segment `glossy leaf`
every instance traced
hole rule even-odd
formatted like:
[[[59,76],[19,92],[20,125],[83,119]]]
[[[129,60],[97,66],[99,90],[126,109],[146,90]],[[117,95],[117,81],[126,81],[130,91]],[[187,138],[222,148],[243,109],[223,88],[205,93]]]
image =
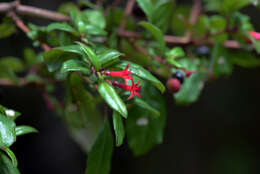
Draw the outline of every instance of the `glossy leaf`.
[[[160,117],[155,118],[154,116],[151,116],[151,112],[138,106],[139,105],[134,105],[129,108],[129,116],[126,122],[127,141],[129,145],[135,156],[139,156],[144,154],[148,152],[152,148],[156,145],[161,144],[163,140],[163,130],[165,125],[166,111],[165,105],[162,95],[153,87],[148,84],[144,86],[144,92],[141,98],[150,105],[159,111],[160,111]]]
[[[76,31],[73,27],[66,23],[51,23],[51,24],[46,27],[48,28],[46,28],[48,32],[55,30],[58,30],[68,32],[75,33]]]
[[[206,78],[205,74],[197,72],[198,73],[192,74],[188,79],[187,77],[181,87],[180,91],[175,94],[174,95],[175,100],[177,105],[187,105],[192,103],[198,100],[200,93],[204,86],[205,76]]]
[[[143,100],[139,98],[135,98],[135,99],[134,103],[141,108],[145,109],[145,110],[150,112],[150,115],[151,113],[154,117],[158,117],[160,116],[160,112],[149,104]]]
[[[4,115],[0,114],[0,148],[7,148],[13,144],[16,140],[15,128],[15,124],[14,120]]]
[[[125,132],[122,118],[120,114],[116,111],[113,111],[113,123],[116,139],[116,146],[118,146],[122,145],[125,135]]]
[[[83,51],[88,57],[91,63],[95,68],[97,70],[99,70],[101,67],[101,63],[99,59],[96,55],[94,51],[89,47],[81,43],[77,43],[81,46],[80,47]]]
[[[253,54],[249,52],[245,51],[238,51],[230,53],[228,58],[231,59],[232,63],[239,66],[246,68],[251,68],[258,67],[260,65],[260,61],[258,57],[257,57]]]
[[[24,126],[26,125],[22,126],[19,126],[15,127],[15,132],[16,136],[18,136],[31,133],[37,133],[38,132],[37,129],[34,128],[30,126]]]
[[[125,69],[125,68],[129,63],[130,65],[130,67],[129,68],[133,74],[141,78],[150,82],[162,92],[166,91],[165,90],[165,88],[163,84],[155,77],[149,72],[139,65],[126,61],[118,61],[120,62],[116,64],[112,67],[120,68],[121,69]]]
[[[19,170],[15,167],[14,166],[12,162],[4,153],[0,152],[0,173],[3,174],[20,174]]]
[[[105,50],[101,52],[97,55],[101,63],[102,67],[106,67],[118,61],[119,60],[119,56],[124,55],[116,50],[110,49],[106,49],[108,50]]]
[[[109,174],[110,169],[110,165],[112,156],[113,148],[113,137],[110,128],[109,123],[106,119],[104,129],[101,131],[95,143],[88,156],[87,163],[87,168],[85,173],[88,174]]]
[[[16,168],[18,165],[18,163],[15,155],[12,151],[11,149],[8,148],[4,149],[4,150],[8,156],[9,156],[12,161],[13,166]]]
[[[106,21],[104,16],[102,12],[98,10],[86,10],[83,12],[87,19],[90,24],[95,26],[101,29],[104,29],[106,25]]]
[[[163,33],[162,32],[159,28],[152,24],[144,21],[139,23],[139,24],[145,28],[154,38],[154,39],[158,41],[160,47],[160,51],[163,53],[164,53],[166,45],[164,39]]]
[[[153,10],[153,4],[148,0],[137,0],[138,5],[139,5],[144,12],[148,18],[149,22],[150,21],[152,20]]]
[[[64,62],[62,66],[60,71],[61,73],[65,73],[73,71],[77,71],[82,73],[85,74],[90,74],[90,70],[88,66],[89,65],[87,65],[83,62],[79,60],[70,59],[72,60],[68,60]]]
[[[123,117],[127,118],[127,111],[125,103],[122,100],[117,93],[113,86],[104,81],[103,81],[99,83],[98,88],[99,93],[101,96],[111,108],[115,110],[120,113]]]

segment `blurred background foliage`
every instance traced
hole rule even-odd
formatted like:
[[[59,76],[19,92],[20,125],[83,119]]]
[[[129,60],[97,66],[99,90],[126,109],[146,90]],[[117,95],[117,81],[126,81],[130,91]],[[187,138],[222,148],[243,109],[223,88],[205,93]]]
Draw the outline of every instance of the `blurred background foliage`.
[[[177,106],[170,93],[166,92],[164,96],[166,100],[167,110],[167,119],[164,138],[164,143],[152,149],[150,153],[135,159],[125,143],[120,147],[115,149],[113,157],[111,173],[139,174],[144,173],[179,173],[188,174],[192,173],[197,174],[224,174],[228,173],[241,174],[254,174],[259,173],[260,160],[259,147],[260,143],[258,133],[260,132],[259,123],[259,115],[260,81],[259,83],[260,68],[246,69],[234,66],[232,75],[227,78],[222,77],[212,82],[205,84],[204,89],[199,100],[195,103],[187,107]],[[14,144],[12,148],[18,158],[20,171],[27,174],[34,173],[42,174],[47,173],[53,174],[59,172],[64,174],[75,173],[84,173],[86,162],[86,157],[70,137],[65,125],[52,113],[48,111],[43,100],[40,96],[39,92],[30,87],[21,88],[5,87],[0,87],[0,103],[21,112],[23,116],[17,120],[17,124],[24,124],[33,126],[39,130],[39,134],[25,136]],[[16,34],[8,38],[0,40],[1,56],[10,56],[23,57],[23,47],[31,47],[31,42],[19,29]],[[177,0],[173,12],[173,18],[169,20],[170,29],[177,35],[183,35],[185,30],[185,25],[182,21],[175,20],[174,16],[188,16],[192,2],[187,0]],[[22,0],[22,3],[47,9],[56,10],[63,0],[47,0],[43,1],[27,0]],[[249,15],[256,31],[260,30],[260,24],[257,22],[260,15],[258,10],[251,6],[242,9],[242,12]],[[48,24],[48,21],[40,20],[33,18],[24,18],[24,21],[36,24],[43,25]],[[218,3],[209,5],[213,16],[215,8],[220,8]],[[134,13],[143,16],[137,8]],[[133,27],[130,23],[127,27]],[[222,13],[226,13],[225,8]]]

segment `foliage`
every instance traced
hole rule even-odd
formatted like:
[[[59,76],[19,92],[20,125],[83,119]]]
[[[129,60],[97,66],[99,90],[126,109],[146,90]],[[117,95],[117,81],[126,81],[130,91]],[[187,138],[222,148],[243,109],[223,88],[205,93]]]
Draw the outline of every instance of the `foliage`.
[[[155,146],[163,142],[163,132],[166,120],[166,109],[163,94],[166,90],[164,85],[166,80],[179,69],[184,72],[186,76],[179,92],[172,95],[177,105],[188,105],[198,100],[205,84],[212,79],[231,75],[235,66],[240,66],[245,68],[258,67],[260,63],[254,50],[259,53],[260,49],[259,37],[248,32],[254,30],[249,17],[238,10],[254,3],[253,0],[204,0],[201,5],[199,0],[195,0],[193,6],[175,5],[171,0],[137,0],[137,6],[146,14],[140,19],[135,16],[124,16],[124,10],[113,5],[99,6],[81,0],[77,4],[72,2],[61,4],[59,12],[69,16],[71,20],[60,22],[53,22],[46,26],[38,26],[34,24],[28,24],[30,31],[26,33],[36,47],[41,47],[43,43],[52,48],[37,53],[31,48],[24,48],[24,58],[4,57],[0,58],[0,83],[17,86],[25,86],[29,84],[35,84],[42,87],[48,109],[54,110],[61,120],[65,122],[72,137],[88,155],[86,174],[109,174],[110,166],[114,146],[123,145],[125,138],[134,155],[138,156],[146,153]],[[0,173],[18,174],[17,163],[15,156],[9,147],[16,141],[16,136],[38,131],[28,126],[18,126],[14,123],[20,113],[0,105]],[[5,38],[14,34],[16,30],[15,25],[10,18],[4,17],[0,26],[0,38]],[[202,7],[205,13],[200,13],[195,21],[187,18],[194,9],[200,12]],[[64,95],[62,99],[58,98],[55,94],[57,83],[61,84]],[[230,38],[235,42],[235,46],[230,44]],[[166,33],[180,37],[165,36]],[[208,49],[196,49],[205,46]],[[126,36],[130,33],[135,35]],[[113,111],[108,113],[108,109]]]

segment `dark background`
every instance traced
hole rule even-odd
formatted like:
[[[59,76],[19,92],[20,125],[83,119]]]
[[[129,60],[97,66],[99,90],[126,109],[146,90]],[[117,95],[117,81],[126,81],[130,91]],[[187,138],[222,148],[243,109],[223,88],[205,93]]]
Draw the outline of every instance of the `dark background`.
[[[214,82],[207,83],[203,92],[198,102],[188,107],[176,107],[172,97],[168,92],[165,96],[167,103],[167,125],[165,131],[164,143],[156,147],[149,153],[142,157],[134,158],[131,152],[126,145],[115,149],[113,157],[112,168],[112,173],[136,174],[147,173],[152,174],[165,173],[188,174],[250,174],[259,173],[259,155],[260,110],[259,112],[260,104],[259,100],[260,96],[260,69],[242,69],[236,67],[231,77],[227,78],[221,78]],[[76,174],[84,173],[87,158],[69,136],[67,130],[61,121],[53,114],[46,109],[44,102],[37,91],[30,87],[20,88],[0,87],[0,103],[3,105],[21,112],[22,116],[17,120],[17,124],[25,124],[33,126],[39,130],[39,134],[26,135],[18,138],[18,140],[12,147],[18,159],[20,172],[24,174],[54,174],[58,173],[67,174],[75,173]],[[25,46],[32,46],[30,40],[26,38],[22,32],[18,30],[18,33],[7,39],[0,40],[0,57],[9,55],[16,56],[22,56],[22,48]],[[32,0],[22,0],[22,3],[43,8],[55,10],[63,0],[46,0],[42,1]],[[257,17],[260,16],[256,9],[250,7],[243,10],[252,16],[252,20],[257,28]],[[38,24],[42,23],[46,24],[47,21],[40,22],[36,19],[26,18],[25,22],[30,21]]]

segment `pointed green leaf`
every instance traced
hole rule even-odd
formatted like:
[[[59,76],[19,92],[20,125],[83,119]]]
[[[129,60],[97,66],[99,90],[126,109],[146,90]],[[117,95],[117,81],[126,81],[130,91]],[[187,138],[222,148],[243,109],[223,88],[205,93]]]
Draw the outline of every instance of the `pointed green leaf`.
[[[15,155],[10,148],[8,148],[4,149],[4,150],[9,157],[11,158],[13,166],[16,168],[18,165],[18,163]]]
[[[15,129],[16,136],[18,136],[31,133],[37,133],[38,132],[37,129],[34,128],[29,126],[17,126]]]
[[[4,153],[0,152],[0,173],[3,174],[20,174],[19,170],[15,167],[14,166],[12,162]]]
[[[99,83],[98,88],[99,93],[109,106],[113,109],[119,112],[123,117],[127,118],[127,111],[125,103],[122,100],[117,93],[113,86],[104,81],[103,81]]]
[[[99,59],[101,63],[102,67],[106,67],[118,61],[119,59],[118,57],[122,55],[124,55],[116,50],[110,49],[106,49],[108,50],[105,50],[99,53],[98,56]]]
[[[65,73],[73,71],[78,71],[83,73],[84,74],[90,74],[90,69],[88,67],[88,65],[87,65],[83,62],[79,60],[70,59],[72,60],[68,60],[64,62],[62,66],[60,71],[61,73]]]
[[[150,82],[162,92],[166,91],[165,90],[165,88],[163,84],[155,77],[148,71],[143,68],[142,66],[126,61],[119,61],[118,63],[113,66],[114,67],[122,69],[126,69],[125,68],[129,63],[130,65],[130,67],[129,68],[133,74],[141,78]]]
[[[173,58],[173,59],[181,57],[184,57],[185,55],[185,53],[181,47],[176,47],[174,48],[173,48],[166,52],[166,57]]]
[[[113,137],[110,128],[109,123],[106,119],[104,128],[98,137],[88,156],[87,164],[87,168],[85,174],[109,174],[113,149]]]
[[[139,106],[139,107],[144,109],[150,112],[154,117],[158,117],[160,116],[160,112],[156,109],[143,100],[139,98],[135,98],[134,103]]]
[[[120,146],[123,142],[125,136],[125,132],[122,118],[120,114],[116,111],[113,111],[113,123],[116,139],[116,146]]]
[[[50,23],[52,24],[48,25],[46,29],[48,30],[46,31],[49,31],[58,30],[67,32],[76,33],[76,30],[68,24],[66,23]]]
[[[153,4],[149,1],[151,0],[137,0],[138,5],[139,5],[146,15],[149,21],[151,21],[153,12]]]

